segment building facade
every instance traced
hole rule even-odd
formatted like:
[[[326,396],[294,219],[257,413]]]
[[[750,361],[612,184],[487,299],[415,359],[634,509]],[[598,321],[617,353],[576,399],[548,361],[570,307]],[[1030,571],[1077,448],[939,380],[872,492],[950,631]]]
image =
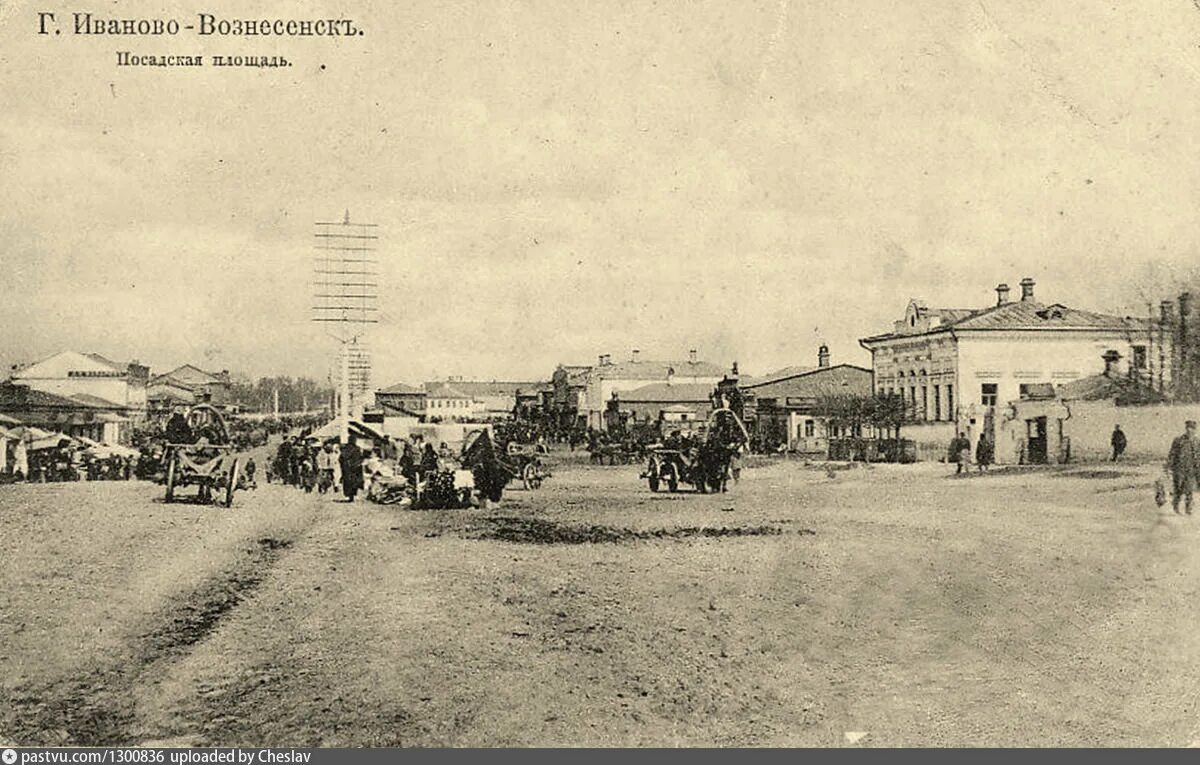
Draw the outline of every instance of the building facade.
[[[165,373],[150,378],[147,396],[151,409],[157,412],[167,411],[177,404],[188,405],[199,403],[207,403],[220,407],[229,406],[231,397],[231,380],[229,371],[209,372],[190,364],[185,364]]]
[[[657,383],[676,385],[692,384],[713,387],[724,377],[724,370],[718,365],[698,359],[697,350],[690,351],[688,359],[683,361],[665,361],[643,360],[638,350],[634,350],[627,362],[614,362],[609,354],[599,356],[597,364],[591,367],[559,366],[552,381],[554,406],[557,414],[563,421],[600,430],[607,429],[605,412],[614,393],[618,395]]]
[[[945,448],[956,431],[965,432],[974,444],[984,432],[994,438],[994,416],[997,408],[1050,388],[1104,372],[1104,354],[1117,351],[1116,373],[1148,379],[1164,372],[1156,366],[1154,345],[1162,340],[1156,321],[1096,313],[1036,300],[1033,279],[1022,279],[1020,300],[1009,301],[1009,288],[1003,283],[996,288],[996,303],[985,308],[930,308],[922,301],[910,300],[903,316],[889,332],[861,339],[859,343],[871,353],[874,393],[900,396],[904,400],[909,424],[905,435],[925,445],[928,457]]]
[[[31,364],[14,367],[10,378],[14,384],[26,386],[30,389],[68,398],[79,395],[89,396],[106,406],[135,418],[143,416],[147,407],[147,396],[150,368],[137,362],[119,363],[95,353],[82,353],[68,350],[60,352]]]
[[[872,370],[849,364],[832,365],[828,347],[822,344],[818,351],[817,365],[813,367],[790,367],[762,377],[744,380],[739,385],[745,398],[754,401],[753,431],[764,448],[774,450],[782,447],[789,451],[815,456],[828,456],[831,438],[869,435],[861,433],[842,433],[824,419],[821,407],[823,401],[832,397],[869,397],[873,394]]]

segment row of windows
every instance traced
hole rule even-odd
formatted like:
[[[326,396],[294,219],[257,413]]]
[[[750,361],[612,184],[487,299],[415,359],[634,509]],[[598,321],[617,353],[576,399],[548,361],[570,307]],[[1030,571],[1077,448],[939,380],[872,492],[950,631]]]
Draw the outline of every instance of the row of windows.
[[[899,395],[904,401],[910,416],[938,421],[954,420],[955,404],[954,384],[934,384],[932,388],[932,403],[930,399],[930,386],[888,387],[884,392],[890,396]]]
[[[115,371],[103,371],[81,370],[72,370],[68,372],[67,376],[73,378],[87,377],[88,378],[123,378],[126,374]]]
[[[450,400],[432,399],[428,401],[428,406],[431,408],[467,408],[471,402],[464,400]]]

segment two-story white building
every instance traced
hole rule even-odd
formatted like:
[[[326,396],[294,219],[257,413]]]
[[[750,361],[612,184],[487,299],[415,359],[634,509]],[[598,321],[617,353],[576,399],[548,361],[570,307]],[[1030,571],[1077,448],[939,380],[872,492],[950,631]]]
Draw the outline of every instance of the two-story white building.
[[[889,332],[861,339],[860,344],[872,353],[873,388],[876,393],[903,396],[911,423],[904,436],[916,440],[926,459],[944,452],[955,431],[966,432],[974,444],[982,433],[992,433],[995,408],[1065,383],[1104,372],[1104,352],[1113,350],[1121,354],[1119,373],[1148,378],[1159,376],[1158,358],[1171,358],[1156,347],[1164,341],[1158,324],[1147,319],[1108,315],[1035,300],[1034,279],[1026,278],[1021,281],[1021,299],[1010,302],[1008,285],[998,285],[995,304],[982,308],[930,308],[922,301],[910,300],[902,317]]]

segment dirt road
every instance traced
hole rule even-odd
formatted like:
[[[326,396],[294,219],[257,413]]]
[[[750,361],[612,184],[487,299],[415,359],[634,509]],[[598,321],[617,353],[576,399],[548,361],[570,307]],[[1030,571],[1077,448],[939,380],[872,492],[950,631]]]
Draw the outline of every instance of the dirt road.
[[[24,744],[395,745],[1185,745],[1200,737],[1197,684],[1200,644],[1192,626],[1200,581],[1200,519],[1176,517],[1153,506],[1150,469],[1125,466],[948,478],[942,466],[879,467],[826,473],[789,462],[747,470],[740,486],[721,496],[651,494],[637,478],[637,468],[565,467],[538,492],[513,491],[492,511],[417,512],[341,502],[272,485],[239,496],[234,509],[160,503],[160,487],[138,482],[0,486],[0,738]]]

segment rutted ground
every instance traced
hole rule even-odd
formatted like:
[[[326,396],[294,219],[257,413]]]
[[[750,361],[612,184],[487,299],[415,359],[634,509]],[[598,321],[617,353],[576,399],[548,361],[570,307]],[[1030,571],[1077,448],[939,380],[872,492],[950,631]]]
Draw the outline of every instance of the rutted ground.
[[[1149,468],[1007,473],[953,480],[938,465],[824,472],[785,462],[752,470],[732,493],[718,496],[650,494],[632,468],[563,466],[539,492],[516,491],[490,511],[415,512],[340,502],[273,486],[239,496],[235,510],[157,503],[158,486],[114,483],[4,487],[0,500],[0,737],[26,743],[317,744],[321,745],[736,744],[1186,744],[1199,737],[1200,638],[1193,636],[1200,520],[1178,518],[1153,507]]]

